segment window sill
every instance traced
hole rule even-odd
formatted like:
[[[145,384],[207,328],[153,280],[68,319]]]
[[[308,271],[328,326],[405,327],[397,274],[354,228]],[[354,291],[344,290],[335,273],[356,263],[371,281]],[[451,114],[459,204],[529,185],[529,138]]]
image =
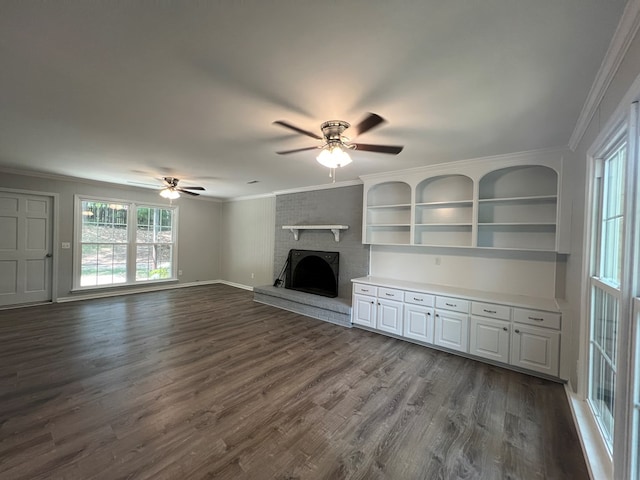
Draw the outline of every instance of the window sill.
[[[612,459],[601,437],[600,432],[592,416],[588,403],[577,395],[571,392],[569,386],[565,384],[565,389],[566,393],[582,448],[585,461],[592,479],[598,479],[613,478],[613,464]]]

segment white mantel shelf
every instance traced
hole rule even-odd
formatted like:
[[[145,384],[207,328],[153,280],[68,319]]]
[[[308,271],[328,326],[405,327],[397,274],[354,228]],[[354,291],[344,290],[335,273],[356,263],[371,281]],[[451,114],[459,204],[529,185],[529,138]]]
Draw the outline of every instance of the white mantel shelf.
[[[293,233],[294,239],[297,241],[299,238],[299,230],[330,230],[334,235],[335,241],[339,243],[340,233],[341,230],[346,230],[350,227],[346,225],[284,225],[281,229],[289,230]]]

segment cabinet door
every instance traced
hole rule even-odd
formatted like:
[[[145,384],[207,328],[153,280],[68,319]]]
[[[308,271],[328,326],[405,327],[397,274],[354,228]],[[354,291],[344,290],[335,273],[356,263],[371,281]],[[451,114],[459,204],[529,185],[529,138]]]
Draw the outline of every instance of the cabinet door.
[[[560,336],[559,332],[546,329],[514,324],[513,329],[511,356],[511,364],[519,367],[544,373],[553,376],[558,376],[559,354],[559,340]]]
[[[425,307],[417,305],[405,304],[404,309],[404,326],[403,335],[404,337],[428,343],[433,343],[434,333],[434,319],[433,308]]]
[[[377,327],[380,330],[399,335],[402,335],[402,314],[403,304],[397,301],[382,299],[378,299]]]
[[[509,359],[510,322],[474,316],[471,319],[470,344],[469,353],[500,362],[508,363]]]
[[[364,295],[354,294],[353,299],[352,322],[356,324],[367,326],[373,328],[376,326],[376,298]]]
[[[469,319],[468,315],[441,310],[435,310],[435,329],[434,344],[458,351],[468,352],[468,341]]]

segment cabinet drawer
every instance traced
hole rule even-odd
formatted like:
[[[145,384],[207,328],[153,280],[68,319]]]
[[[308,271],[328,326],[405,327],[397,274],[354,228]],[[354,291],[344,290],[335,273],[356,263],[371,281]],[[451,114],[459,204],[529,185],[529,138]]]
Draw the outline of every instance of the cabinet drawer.
[[[561,314],[559,313],[547,312],[515,308],[514,311],[514,321],[520,323],[534,325],[547,328],[560,329],[561,323]]]
[[[499,319],[504,320],[510,320],[511,308],[507,306],[501,305],[478,302],[472,302],[471,309],[471,313],[475,315]]]
[[[375,296],[377,295],[377,287],[369,285],[363,284],[356,284],[358,283],[354,284],[353,289],[354,293],[366,295]]]
[[[392,289],[380,287],[378,289],[378,298],[382,298],[395,300],[402,301],[404,292],[401,290]]]
[[[448,297],[442,297],[438,296],[436,299],[436,308],[444,309],[449,310],[465,313],[469,313],[469,301],[460,299]]]
[[[429,306],[433,306],[434,302],[434,296],[429,294],[413,292],[404,292],[404,302],[412,304]]]

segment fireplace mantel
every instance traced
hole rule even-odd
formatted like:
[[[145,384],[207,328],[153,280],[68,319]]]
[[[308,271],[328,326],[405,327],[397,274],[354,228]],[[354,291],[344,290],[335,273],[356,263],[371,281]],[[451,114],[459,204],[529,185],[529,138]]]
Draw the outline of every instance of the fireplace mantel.
[[[294,239],[297,241],[299,238],[299,230],[330,230],[334,235],[335,241],[339,243],[340,233],[341,230],[346,230],[350,227],[346,225],[283,225],[281,229],[289,230],[293,233]]]

